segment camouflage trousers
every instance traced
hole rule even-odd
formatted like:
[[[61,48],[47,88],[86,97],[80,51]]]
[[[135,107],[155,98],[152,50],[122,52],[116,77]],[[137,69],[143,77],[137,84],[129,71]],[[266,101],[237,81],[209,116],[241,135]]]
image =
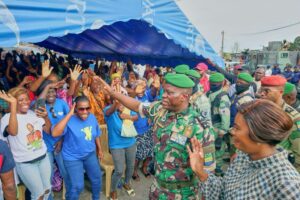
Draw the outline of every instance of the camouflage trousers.
[[[149,196],[149,200],[199,200],[198,188],[196,184],[195,187],[187,187],[180,189],[169,190],[165,188],[160,187],[155,179],[154,181],[150,188]]]
[[[216,150],[216,167],[215,174],[218,176],[223,176],[225,171],[227,170],[229,163],[230,158],[230,154],[228,150],[228,145],[223,141],[220,149],[218,150]]]

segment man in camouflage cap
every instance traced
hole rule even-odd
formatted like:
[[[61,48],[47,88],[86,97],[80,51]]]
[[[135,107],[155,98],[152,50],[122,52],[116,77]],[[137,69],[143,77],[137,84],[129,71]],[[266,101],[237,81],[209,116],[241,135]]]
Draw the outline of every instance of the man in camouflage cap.
[[[283,98],[285,102],[294,108],[299,112],[300,112],[300,102],[297,98],[297,93],[296,86],[294,84],[287,82],[286,83],[284,89],[284,91]]]
[[[254,96],[252,95],[250,89],[249,91],[250,85],[253,81],[253,80],[252,76],[248,73],[242,72],[237,77],[236,86],[235,84],[236,91],[235,95],[233,95],[231,99],[230,116],[231,114],[230,121],[230,125],[232,128],[234,121],[235,117],[237,113],[237,108],[241,105],[243,104],[251,101],[254,100]]]
[[[224,137],[227,133],[229,129],[230,125],[230,101],[228,96],[226,92],[222,90],[225,79],[224,75],[220,73],[212,73],[209,78],[210,86],[210,90],[208,93],[208,97],[210,101],[211,105],[211,114],[213,126],[215,131],[215,135],[216,141],[215,140],[216,152],[216,175],[223,175],[224,167],[226,167],[223,160],[225,152],[227,146],[224,140]]]
[[[104,86],[105,91],[122,104],[132,110],[140,113],[142,117],[149,117],[152,121],[154,125],[153,129],[155,177],[154,181],[150,189],[149,198],[154,200],[181,199],[198,199],[198,185],[195,174],[193,173],[189,163],[187,147],[185,146],[190,145],[190,138],[195,137],[200,140],[204,148],[204,154],[205,158],[209,158],[213,156],[214,150],[213,146],[214,140],[213,136],[208,133],[201,124],[197,114],[189,104],[189,99],[192,93],[192,89],[195,83],[184,74],[167,74],[165,77],[164,91],[162,101],[145,104],[134,99],[113,91],[103,80],[97,77]],[[209,165],[210,161],[206,159],[204,164]]]
[[[211,118],[211,112],[210,108],[211,106],[208,98],[204,92],[203,90],[203,86],[199,83],[200,74],[195,70],[188,70],[186,73],[186,74],[195,84],[195,86],[193,88],[192,95],[190,99],[190,103],[193,107],[195,111],[199,113],[200,117],[203,118],[203,122],[210,126],[212,125]]]
[[[185,74],[189,69],[190,71],[190,67],[189,66],[185,64],[180,64],[182,65],[177,65],[174,69],[174,71],[178,74]]]
[[[260,92],[261,98],[270,100],[280,106],[292,119],[294,123],[294,125],[290,134],[288,138],[281,142],[280,145],[281,146],[290,152],[289,155],[289,159],[293,165],[294,165],[298,172],[300,172],[300,115],[298,111],[289,105],[285,102],[284,101],[282,97],[283,96],[285,83],[287,82],[285,78],[281,76],[277,75],[273,75],[266,77],[262,78],[261,83],[261,87]]]

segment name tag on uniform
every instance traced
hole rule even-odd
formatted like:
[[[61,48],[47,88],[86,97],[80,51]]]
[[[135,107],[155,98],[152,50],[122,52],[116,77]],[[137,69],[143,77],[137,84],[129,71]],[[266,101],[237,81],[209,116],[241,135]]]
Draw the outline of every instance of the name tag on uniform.
[[[171,135],[170,140],[174,142],[183,146],[185,146],[188,138],[186,136],[178,134],[179,133],[173,132]]]

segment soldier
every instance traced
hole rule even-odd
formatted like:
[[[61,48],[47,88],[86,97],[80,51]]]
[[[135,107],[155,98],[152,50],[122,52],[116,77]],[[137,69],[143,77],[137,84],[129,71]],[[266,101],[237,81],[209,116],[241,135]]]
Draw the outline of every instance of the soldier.
[[[228,96],[226,92],[222,90],[225,79],[224,75],[220,73],[212,73],[209,78],[210,84],[210,92],[208,92],[208,96],[211,104],[211,114],[213,126],[215,131],[215,135],[216,141],[215,140],[216,152],[216,162],[217,160],[216,173],[218,176],[224,174],[222,168],[224,163],[223,158],[225,152],[226,146],[225,142],[223,142],[224,135],[227,135],[230,125],[230,101]]]
[[[235,96],[234,94],[231,99],[230,116],[230,127],[232,127],[234,122],[235,117],[237,113],[237,108],[242,104],[253,100],[254,98],[251,93],[249,89],[250,87],[250,85],[253,81],[253,79],[250,74],[242,72],[237,77],[237,81],[235,86],[236,90]]]
[[[294,108],[299,112],[300,112],[300,102],[297,98],[297,93],[296,86],[294,84],[287,82],[286,83],[284,89],[284,91],[283,98],[285,102]]]
[[[176,66],[174,69],[174,71],[178,74],[184,74],[190,69],[188,65],[184,64],[183,64]]]
[[[290,134],[288,138],[287,138],[279,144],[284,148],[289,151],[289,159],[293,165],[294,165],[298,172],[300,172],[300,115],[298,111],[283,101],[282,95],[283,97],[285,83],[287,82],[285,78],[281,76],[277,75],[273,75],[271,76],[262,78],[261,82],[262,84],[260,92],[261,98],[266,99],[272,101],[281,107],[292,119],[294,123],[294,125]]]
[[[150,118],[154,125],[153,129],[154,151],[155,179],[150,189],[149,198],[154,200],[175,199],[198,199],[198,185],[190,166],[186,146],[190,144],[190,139],[195,136],[201,142],[204,147],[205,165],[209,168],[214,158],[214,137],[207,132],[205,127],[201,124],[201,120],[197,116],[197,114],[189,104],[189,100],[194,84],[186,75],[180,74],[169,74],[165,75],[165,81],[163,98],[161,102],[154,102],[150,104],[141,103],[136,100],[113,91],[103,80],[97,77],[104,85],[104,89],[114,98],[118,100],[123,105],[134,111],[138,111],[141,116],[145,116]]]
[[[209,125],[207,126],[212,126],[211,117],[211,106],[208,98],[204,92],[203,90],[203,86],[200,84],[199,83],[200,74],[197,71],[193,70],[188,70],[186,73],[186,74],[195,84],[195,86],[193,88],[192,95],[190,99],[190,103],[193,107],[196,112],[199,113],[199,117],[200,117],[204,120],[201,120]]]

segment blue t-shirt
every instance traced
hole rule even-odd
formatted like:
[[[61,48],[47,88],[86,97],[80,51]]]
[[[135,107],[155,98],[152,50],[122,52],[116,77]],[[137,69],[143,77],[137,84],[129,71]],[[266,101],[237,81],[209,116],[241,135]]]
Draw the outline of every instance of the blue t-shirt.
[[[107,123],[108,133],[109,139],[109,148],[112,149],[116,149],[127,148],[135,144],[135,138],[133,137],[123,137],[121,136],[122,124],[123,122],[121,118],[119,117],[118,112],[114,112],[109,116],[106,115],[106,111],[112,106],[110,105],[104,108],[104,114],[105,120]],[[135,112],[131,112],[131,116],[136,115]]]
[[[138,134],[141,135],[148,131],[150,127],[149,123],[148,122],[148,118],[142,118],[138,113],[138,120],[134,122],[134,125]],[[138,95],[135,99],[139,101],[144,103],[153,102],[155,99],[155,97],[151,96],[151,89],[149,89],[145,91],[145,95],[142,97],[138,97]]]
[[[77,115],[73,115],[68,122],[64,130],[64,140],[62,150],[63,159],[72,161],[73,160],[80,160],[84,158],[96,149],[95,139],[101,135],[101,131],[99,127],[98,122],[95,116],[91,112],[86,120],[80,119]]]
[[[50,105],[46,103],[46,108],[48,113],[48,117],[50,121],[52,126],[56,124],[65,117],[65,116],[69,111],[69,107],[67,103],[63,100],[58,98],[57,97],[55,102],[52,107]],[[50,152],[54,151],[54,146],[58,140],[59,141],[61,139],[61,135],[60,137],[52,137],[51,134],[45,133],[43,130],[43,138],[45,143],[47,147],[47,151]]]
[[[2,140],[0,140],[0,174],[2,174],[7,172],[11,170],[15,167],[15,163],[13,157],[13,156],[7,144]]]

